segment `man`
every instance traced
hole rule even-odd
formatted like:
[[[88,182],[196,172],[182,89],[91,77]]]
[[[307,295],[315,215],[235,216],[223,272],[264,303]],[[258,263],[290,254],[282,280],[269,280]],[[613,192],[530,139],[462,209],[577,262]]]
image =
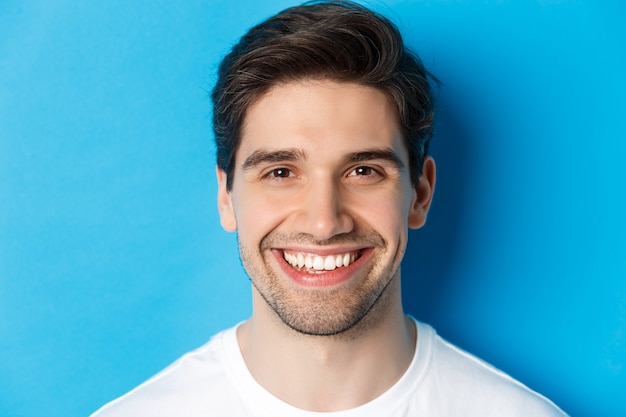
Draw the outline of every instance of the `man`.
[[[507,376],[439,338],[431,327],[406,316],[401,305],[400,266],[406,247],[409,228],[419,228],[425,223],[435,185],[435,163],[427,154],[434,113],[428,74],[421,62],[404,48],[399,32],[387,19],[351,2],[311,3],[288,9],[251,29],[223,60],[212,96],[214,104],[214,128],[217,145],[218,206],[223,228],[237,232],[241,261],[252,283],[253,313],[248,321],[216,335],[206,345],[190,353],[147,382],[93,415],[99,417],[126,416],[311,416],[330,411],[335,416],[564,416],[554,404]]]

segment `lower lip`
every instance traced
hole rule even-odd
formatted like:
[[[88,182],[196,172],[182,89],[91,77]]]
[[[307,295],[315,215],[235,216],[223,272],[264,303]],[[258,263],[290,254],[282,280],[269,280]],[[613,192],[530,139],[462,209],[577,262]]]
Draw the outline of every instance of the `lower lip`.
[[[359,258],[346,267],[341,267],[331,271],[324,271],[320,273],[316,273],[312,274],[296,270],[285,261],[281,250],[272,250],[281,268],[289,278],[299,285],[307,287],[333,287],[349,280],[355,273],[369,258],[372,253],[372,249],[366,249],[361,251]]]

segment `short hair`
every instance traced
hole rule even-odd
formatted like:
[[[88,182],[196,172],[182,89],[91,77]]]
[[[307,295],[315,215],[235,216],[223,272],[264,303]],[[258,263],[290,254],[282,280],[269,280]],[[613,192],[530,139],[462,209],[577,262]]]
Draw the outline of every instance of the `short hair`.
[[[271,88],[279,84],[307,79],[328,79],[340,82],[352,82],[379,89],[387,94],[396,108],[404,141],[408,151],[411,182],[418,184],[433,128],[434,112],[433,91],[428,79],[435,79],[424,67],[419,57],[406,48],[398,28],[387,18],[351,1],[306,2],[299,6],[288,8],[250,29],[223,59],[219,67],[217,81],[211,96],[213,103],[213,126],[217,149],[217,166],[227,173],[227,190],[232,189],[236,153],[240,143],[243,123],[248,107]]]

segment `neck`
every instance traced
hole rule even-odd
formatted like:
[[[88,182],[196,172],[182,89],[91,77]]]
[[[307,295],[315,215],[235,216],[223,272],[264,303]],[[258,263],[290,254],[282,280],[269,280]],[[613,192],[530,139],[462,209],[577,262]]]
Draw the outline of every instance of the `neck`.
[[[399,278],[389,286],[373,309],[385,309],[368,313],[359,324],[343,334],[332,336],[311,336],[298,333],[286,326],[264,302],[258,294],[254,294],[255,309],[252,318],[240,327],[238,333],[239,344],[247,366],[256,381],[276,397],[296,407],[307,410],[325,412],[343,410],[356,407],[372,400],[388,390],[403,374],[409,366],[415,350],[416,332],[413,322],[403,314],[400,298]]]

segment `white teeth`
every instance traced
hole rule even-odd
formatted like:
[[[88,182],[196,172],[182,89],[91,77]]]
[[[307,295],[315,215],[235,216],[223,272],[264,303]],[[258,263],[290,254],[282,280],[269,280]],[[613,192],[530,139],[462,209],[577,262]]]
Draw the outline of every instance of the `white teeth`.
[[[300,252],[292,253],[284,252],[283,256],[286,261],[295,268],[302,269],[303,267],[317,271],[331,271],[337,268],[344,267],[349,265],[356,260],[356,255],[353,253],[349,253],[326,256],[319,256],[312,254],[308,254]]]
[[[325,265],[324,260],[322,257],[316,256],[313,261],[313,268],[316,270],[323,270]]]
[[[327,256],[324,262],[324,269],[327,270],[333,270],[337,267],[336,266],[335,258],[331,256]]]

